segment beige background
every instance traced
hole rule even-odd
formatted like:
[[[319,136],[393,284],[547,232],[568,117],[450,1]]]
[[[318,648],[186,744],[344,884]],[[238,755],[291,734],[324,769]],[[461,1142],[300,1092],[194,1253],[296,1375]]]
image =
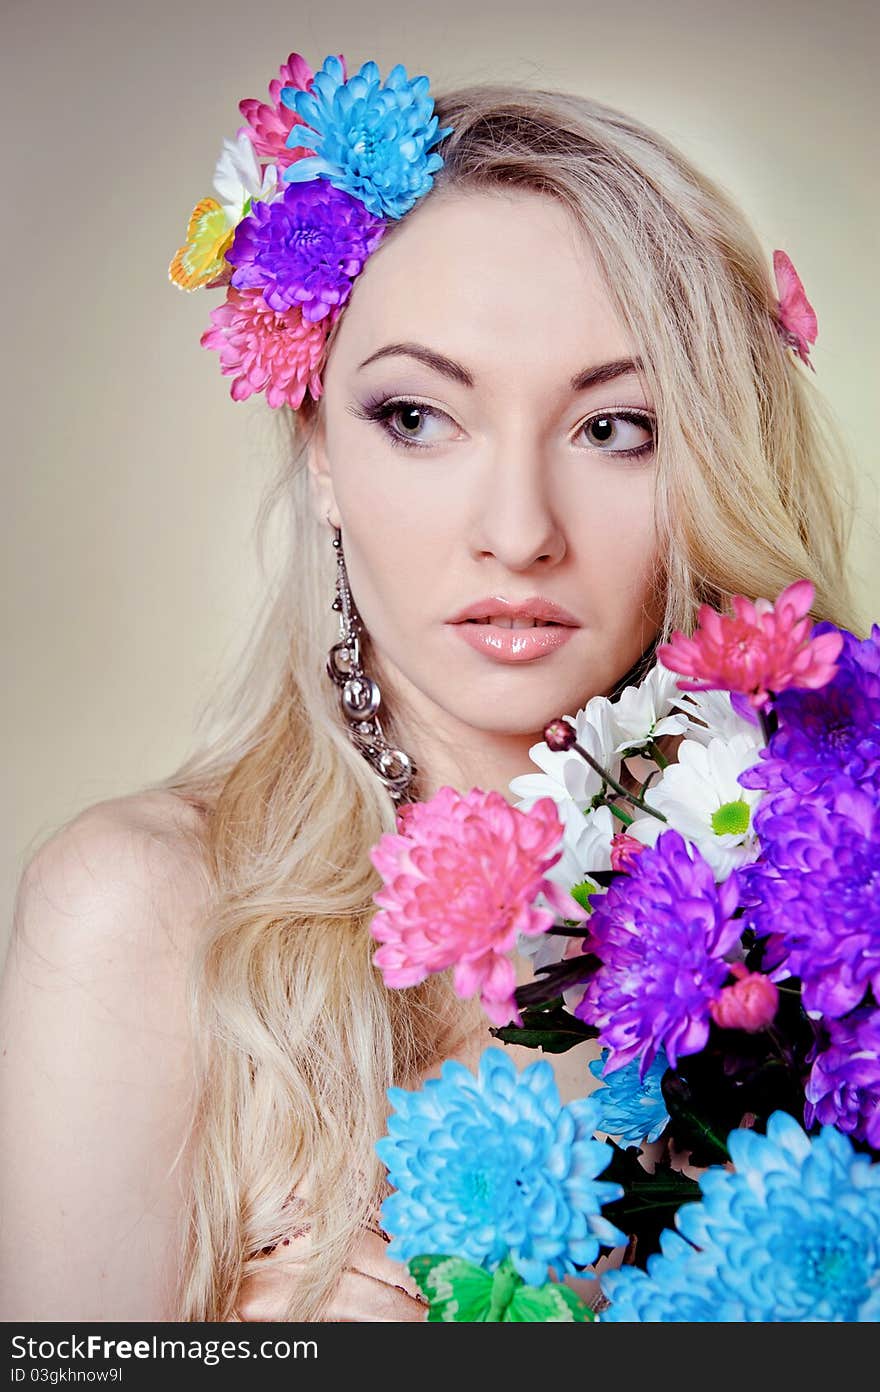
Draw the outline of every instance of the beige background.
[[[469,80],[509,80],[586,92],[654,124],[731,189],[745,207],[769,251],[782,245],[797,264],[819,315],[818,380],[844,427],[860,472],[860,515],[851,558],[864,611],[880,619],[877,386],[880,303],[877,280],[876,83],[880,9],[868,0],[516,0],[407,1],[296,0],[0,0],[0,93],[3,139],[3,464],[7,619],[2,721],[6,794],[0,866],[1,945],[16,880],[29,848],[84,805],[162,775],[185,753],[200,703],[246,630],[259,583],[250,530],[266,464],[262,403],[232,404],[216,359],[197,344],[220,291],[186,297],[167,282],[166,271],[194,203],[208,192],[222,139],[237,130],[239,98],[260,97],[291,49],[318,66],[328,52],[343,50],[352,68],[373,56],[384,73],[396,61],[430,75],[435,90]]]

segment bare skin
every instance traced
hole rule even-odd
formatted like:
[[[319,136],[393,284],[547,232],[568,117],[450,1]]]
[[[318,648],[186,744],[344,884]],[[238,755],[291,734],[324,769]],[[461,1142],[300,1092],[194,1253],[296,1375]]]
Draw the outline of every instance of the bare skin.
[[[566,212],[549,199],[523,192],[514,195],[448,195],[419,207],[369,261],[353,290],[326,366],[319,428],[309,460],[318,520],[341,529],[352,593],[377,649],[380,686],[386,683],[407,712],[408,748],[428,774],[428,795],[443,783],[507,790],[510,779],[529,767],[528,751],[550,719],[609,689],[649,645],[660,624],[660,605],[651,588],[657,568],[651,402],[638,369],[575,387],[584,373],[634,361],[636,345],[617,315],[588,246]],[[580,623],[570,640],[555,653],[523,663],[500,663],[472,650],[446,621],[467,603],[497,594],[516,602],[537,594],[563,605]],[[383,351],[406,343],[444,357],[445,370],[405,351]],[[383,422],[362,417],[393,403],[400,408]],[[452,362],[468,375],[471,386],[450,375]]]
[[[651,584],[656,568],[651,402],[637,367],[622,368],[635,354],[583,238],[560,207],[531,193],[429,199],[380,247],[359,278],[339,327],[325,373],[325,394],[310,464],[315,513],[323,526],[341,526],[352,592],[377,649],[379,679],[407,714],[408,748],[425,774],[428,795],[444,784],[508,791],[547,721],[610,689],[653,639],[661,618]],[[6,1219],[0,1227],[0,1310],[4,1319],[171,1319],[172,1273],[183,1221],[185,1164],[174,1167],[193,1095],[184,981],[208,881],[197,849],[200,813],[169,793],[117,799],[88,809],[39,853],[22,880],[14,939],[0,993],[0,1126]],[[468,647],[446,622],[464,604],[497,594],[516,602],[538,594],[566,607],[579,622],[567,645],[536,661],[501,664]],[[404,1269],[388,1258],[381,1234],[365,1232],[343,1276],[328,1317],[342,1321],[422,1320],[426,1311]],[[250,1275],[237,1296],[237,1319],[277,1319],[308,1236],[290,1241],[284,1265]],[[565,1100],[594,1086],[583,1051],[552,1059]],[[384,424],[363,416],[381,401],[400,407]],[[382,350],[413,342],[433,353],[433,366],[421,355]],[[602,380],[576,381],[597,368]]]
[[[44,846],[31,862],[20,885],[13,937],[0,988],[0,1165],[3,1217],[0,1227],[0,1317],[7,1321],[167,1321],[179,1318],[172,1302],[173,1277],[185,1214],[186,1157],[175,1164],[191,1111],[193,1088],[185,983],[200,917],[206,903],[206,873],[197,851],[202,815],[175,795],[150,792],[91,806]],[[425,1310],[404,1268],[387,1258],[382,1235],[365,1231],[353,1251],[327,1317],[339,1321],[396,1321],[424,1319]],[[275,1320],[308,1237],[290,1242],[286,1269],[248,1277],[237,1296],[238,1319]]]

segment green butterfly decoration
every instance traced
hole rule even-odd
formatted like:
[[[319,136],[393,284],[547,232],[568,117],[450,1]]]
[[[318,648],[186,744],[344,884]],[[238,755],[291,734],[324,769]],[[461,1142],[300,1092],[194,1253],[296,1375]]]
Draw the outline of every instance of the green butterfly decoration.
[[[561,1283],[550,1282],[540,1287],[526,1285],[508,1255],[494,1273],[458,1257],[442,1255],[422,1255],[409,1260],[408,1269],[419,1288],[429,1301],[428,1322],[589,1322],[595,1318],[593,1311],[571,1290]]]

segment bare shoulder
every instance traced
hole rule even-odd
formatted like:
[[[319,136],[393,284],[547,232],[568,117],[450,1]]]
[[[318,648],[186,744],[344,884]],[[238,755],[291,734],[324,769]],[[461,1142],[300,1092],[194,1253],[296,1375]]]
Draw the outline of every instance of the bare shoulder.
[[[44,947],[45,939],[92,931],[154,951],[161,936],[167,947],[188,948],[188,932],[209,900],[210,884],[204,847],[205,813],[171,792],[152,791],[135,793],[92,804],[53,834],[34,854],[21,875],[16,902],[14,936],[27,939],[36,927]]]
[[[0,1306],[7,1319],[173,1319],[173,1294],[186,1211],[184,1157],[196,1081],[187,993],[193,954],[209,893],[197,810],[172,794],[150,792],[105,801],[89,807],[55,833],[33,855],[20,880],[10,952],[0,982],[0,1170],[6,1218],[0,1226]]]

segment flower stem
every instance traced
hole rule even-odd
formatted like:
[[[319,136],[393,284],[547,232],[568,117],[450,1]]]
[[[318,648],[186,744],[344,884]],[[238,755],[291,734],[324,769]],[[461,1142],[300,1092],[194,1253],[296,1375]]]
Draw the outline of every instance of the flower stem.
[[[669,760],[663,754],[656,741],[652,740],[648,747],[650,756],[658,766],[661,771],[668,766]]]
[[[640,798],[631,794],[603,768],[593,757],[578,741],[574,741],[571,745],[599,776],[622,797],[633,806],[655,817],[665,823],[667,819],[664,815],[646,803]]]

